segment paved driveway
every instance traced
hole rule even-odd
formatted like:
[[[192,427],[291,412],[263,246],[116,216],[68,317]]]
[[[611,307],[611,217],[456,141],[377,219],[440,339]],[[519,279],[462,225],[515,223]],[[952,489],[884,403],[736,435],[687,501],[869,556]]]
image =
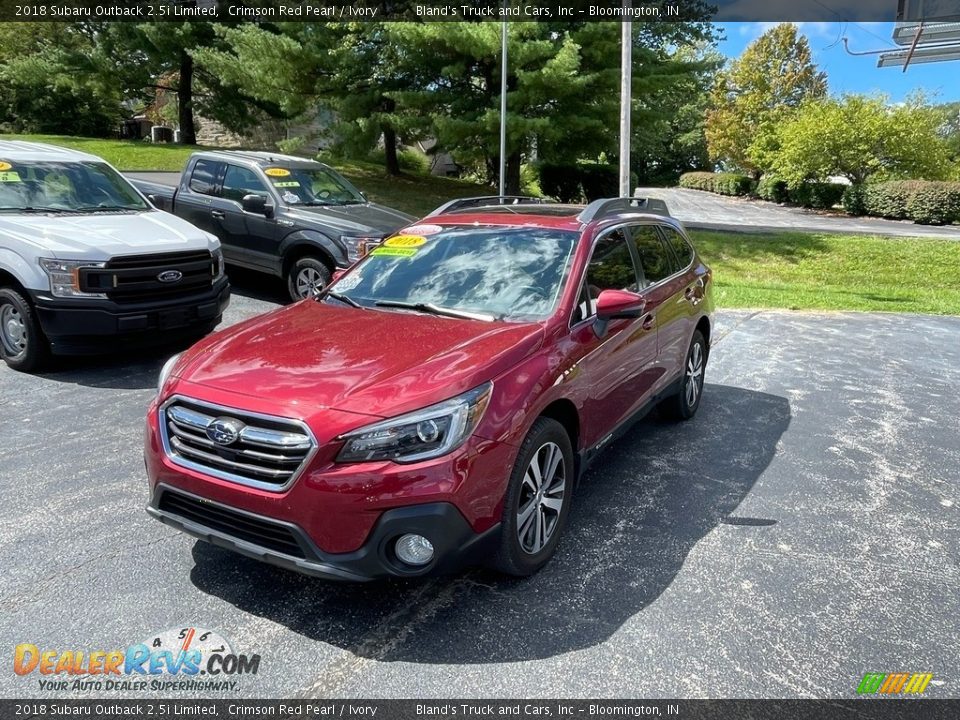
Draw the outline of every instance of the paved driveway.
[[[928,696],[960,696],[960,558],[956,369],[960,363],[960,319],[880,314],[721,313],[703,403],[695,421],[676,426],[651,417],[610,448],[578,489],[569,528],[554,561],[534,579],[507,580],[481,569],[427,582],[332,585],[276,569],[193,540],[148,518],[141,448],[142,416],[166,353],[66,362],[56,372],[31,378],[0,367],[0,608],[0,649],[26,642],[57,649],[121,649],[165,629],[191,626],[218,629],[241,651],[263,656],[259,675],[241,677],[233,696],[476,697],[726,697],[851,696],[865,671],[934,672]],[[55,697],[37,686],[37,676],[19,677],[0,672],[0,697]],[[235,298],[227,323],[272,307],[272,290]]]
[[[688,227],[695,228],[756,232],[772,230],[788,230],[921,237],[943,237],[960,240],[960,226],[942,227],[918,225],[911,222],[886,220],[877,218],[858,218],[824,214],[799,208],[780,206],[773,203],[719,195],[703,191],[675,188],[637,188],[634,194],[640,197],[650,197],[665,200],[672,214]]]

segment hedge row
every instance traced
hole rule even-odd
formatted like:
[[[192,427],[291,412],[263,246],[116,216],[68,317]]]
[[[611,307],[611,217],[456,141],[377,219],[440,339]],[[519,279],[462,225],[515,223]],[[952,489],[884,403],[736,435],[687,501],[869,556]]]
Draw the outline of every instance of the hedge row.
[[[901,220],[910,220],[919,224],[940,225],[960,222],[960,182],[922,181],[890,181],[865,185],[847,185],[836,183],[807,182],[796,188],[790,188],[785,181],[770,175],[763,176],[754,189],[748,177],[731,173],[691,172],[680,175],[680,187],[707,191],[728,195],[746,195],[752,192],[760,198],[779,203],[789,202],[806,208],[829,209],[841,204],[848,214],[873,216]]]
[[[850,207],[849,211],[859,210],[861,214],[901,220],[911,220],[916,223],[932,225],[942,225],[960,221],[960,182],[916,181],[891,181],[866,185],[859,191],[860,199],[859,207]],[[852,206],[854,193],[850,192]]]
[[[752,193],[754,184],[753,180],[747,176],[733,173],[689,172],[681,175],[679,179],[679,185],[684,188],[700,190],[733,196],[743,196]]]
[[[586,163],[576,164],[560,164],[542,163],[539,167],[540,188],[543,193],[563,202],[591,201],[600,198],[618,197],[619,193],[619,170],[617,166],[611,165]],[[631,173],[631,187],[636,186],[635,174]]]

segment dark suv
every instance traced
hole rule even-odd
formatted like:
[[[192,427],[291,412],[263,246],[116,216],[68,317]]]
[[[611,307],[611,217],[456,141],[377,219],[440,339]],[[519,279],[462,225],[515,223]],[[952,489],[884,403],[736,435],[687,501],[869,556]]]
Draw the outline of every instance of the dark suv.
[[[158,396],[148,410],[145,459],[151,486],[150,513],[169,525],[235,551],[305,573],[346,580],[418,576],[483,561],[515,576],[533,573],[550,559],[562,534],[577,479],[610,441],[655,405],[677,420],[694,417],[700,402],[711,337],[712,285],[710,273],[678,224],[647,200],[611,199],[584,207],[501,203],[495,198],[456,202],[384,242],[316,298],[233,326],[169,361],[161,372]]]
[[[265,152],[218,151],[193,154],[176,188],[139,180],[132,181],[159,209],[166,210],[219,237],[228,264],[285,277],[290,297],[296,300],[318,293],[328,284],[337,268],[347,268],[383,239],[414,219],[408,214],[369,202],[348,180],[327,165],[307,159]]]

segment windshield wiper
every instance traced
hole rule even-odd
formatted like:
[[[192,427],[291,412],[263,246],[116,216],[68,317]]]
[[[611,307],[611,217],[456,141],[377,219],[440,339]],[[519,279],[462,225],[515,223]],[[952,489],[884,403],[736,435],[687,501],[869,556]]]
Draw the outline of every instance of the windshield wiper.
[[[25,213],[35,213],[39,214],[54,213],[74,213],[78,212],[77,210],[68,208],[61,208],[38,206],[29,206],[21,208],[2,208],[6,211],[9,211]]]
[[[114,211],[137,211],[145,209],[140,207],[133,206],[113,205],[97,205],[95,206],[83,206],[77,209],[77,211],[82,212]]]
[[[435,315],[492,322],[496,319],[493,315],[463,311],[441,307],[431,303],[415,303],[399,301],[388,301],[376,301],[374,304],[379,307],[391,307],[414,310]]]
[[[358,309],[367,309],[358,303],[352,298],[344,294],[333,291],[328,291],[321,297],[330,297]]]

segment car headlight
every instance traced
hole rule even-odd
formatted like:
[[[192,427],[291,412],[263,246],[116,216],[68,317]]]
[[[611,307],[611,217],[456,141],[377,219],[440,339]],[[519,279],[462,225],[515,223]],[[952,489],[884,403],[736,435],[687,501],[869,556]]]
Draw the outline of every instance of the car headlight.
[[[49,278],[51,294],[56,297],[105,298],[105,294],[80,291],[79,272],[81,268],[104,268],[107,264],[103,262],[93,262],[85,260],[65,260],[46,258],[40,258],[39,263]]]
[[[363,427],[341,436],[345,443],[337,457],[337,462],[355,462],[385,460],[400,462],[413,462],[438,457],[448,453],[461,445],[477,426],[488,404],[493,386],[489,382],[457,397],[420,410]]]
[[[219,248],[212,251],[212,255],[214,266],[214,282],[219,280],[225,275],[225,263],[222,249]]]
[[[174,366],[183,353],[177,353],[167,360],[162,367],[159,374],[157,389],[158,394],[162,392],[164,386],[169,378]]]
[[[352,264],[356,262],[370,252],[371,249],[382,242],[383,237],[365,236],[355,236],[343,235],[340,239],[346,250],[348,261]]]

